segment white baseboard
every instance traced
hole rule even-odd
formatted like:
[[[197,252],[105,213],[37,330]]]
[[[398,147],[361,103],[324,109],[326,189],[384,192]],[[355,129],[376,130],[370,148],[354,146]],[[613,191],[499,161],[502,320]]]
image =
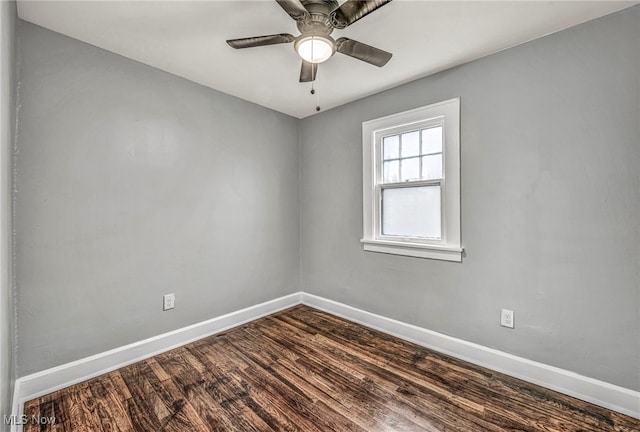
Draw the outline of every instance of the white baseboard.
[[[308,293],[298,292],[138,342],[23,377],[16,380],[13,401],[13,414],[19,418],[23,413],[24,402],[111,371],[211,335],[296,305],[301,303],[350,320],[448,355],[546,387],[636,418],[640,418],[640,392],[638,392],[503,352],[378,315]],[[22,431],[21,425],[13,425],[12,432]]]
[[[18,420],[23,414],[24,402],[35,398],[78,383],[189,343],[293,306],[301,303],[301,293],[298,292],[224,315],[105,352],[19,378],[15,383],[13,403],[13,412]],[[14,425],[11,431],[18,432],[22,430],[21,425]]]
[[[569,371],[530,360],[500,351],[378,315],[314,295],[302,292],[302,303],[309,306],[366,326],[468,362],[494,370],[595,404],[640,419],[640,392],[635,391],[591,378]]]

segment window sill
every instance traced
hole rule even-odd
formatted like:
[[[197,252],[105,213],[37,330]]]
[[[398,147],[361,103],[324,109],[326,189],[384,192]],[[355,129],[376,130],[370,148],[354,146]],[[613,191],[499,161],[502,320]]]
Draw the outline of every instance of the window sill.
[[[361,242],[365,251],[424,258],[458,262],[462,262],[462,257],[463,249],[454,247],[404,243],[378,240],[362,239]]]

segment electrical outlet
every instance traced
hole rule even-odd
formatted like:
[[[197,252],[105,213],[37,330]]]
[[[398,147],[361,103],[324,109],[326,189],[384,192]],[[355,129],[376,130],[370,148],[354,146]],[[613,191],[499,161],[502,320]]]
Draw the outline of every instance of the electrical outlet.
[[[514,329],[514,313],[512,310],[502,309],[501,312],[501,318],[500,322],[501,326],[510,328]]]
[[[176,294],[172,293],[171,294],[167,294],[163,296],[163,309],[164,311],[172,309],[174,309],[175,305],[175,295]]]

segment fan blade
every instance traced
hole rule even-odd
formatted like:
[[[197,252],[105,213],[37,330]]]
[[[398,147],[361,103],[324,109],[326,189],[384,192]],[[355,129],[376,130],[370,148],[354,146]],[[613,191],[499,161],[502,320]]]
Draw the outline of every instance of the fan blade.
[[[294,41],[295,37],[290,34],[285,34],[281,34],[269,35],[237,39],[227,40],[228,45],[236,49],[263,46],[277,44],[289,43]]]
[[[310,82],[315,81],[317,75],[318,65],[317,63],[313,63],[307,62],[303,60],[300,73],[300,77],[299,82]]]
[[[300,1],[301,0],[276,0],[279,5],[296,21],[305,17],[309,15],[308,11]]]
[[[343,37],[336,40],[336,50],[341,53],[371,64],[380,67],[384,66],[391,58],[392,54],[388,52],[348,38]]]
[[[330,14],[330,19],[334,28],[342,29],[350,25],[381,7],[390,2],[391,0],[348,0]]]

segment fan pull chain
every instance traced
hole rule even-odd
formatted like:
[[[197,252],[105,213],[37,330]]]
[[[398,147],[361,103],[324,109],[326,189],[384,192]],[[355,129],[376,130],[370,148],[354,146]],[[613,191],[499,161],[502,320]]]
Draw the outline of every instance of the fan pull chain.
[[[320,103],[320,98],[319,94],[316,90],[314,84],[315,86],[315,80],[311,82],[311,89],[310,94],[316,96],[316,111],[320,112],[319,111],[321,110]]]

